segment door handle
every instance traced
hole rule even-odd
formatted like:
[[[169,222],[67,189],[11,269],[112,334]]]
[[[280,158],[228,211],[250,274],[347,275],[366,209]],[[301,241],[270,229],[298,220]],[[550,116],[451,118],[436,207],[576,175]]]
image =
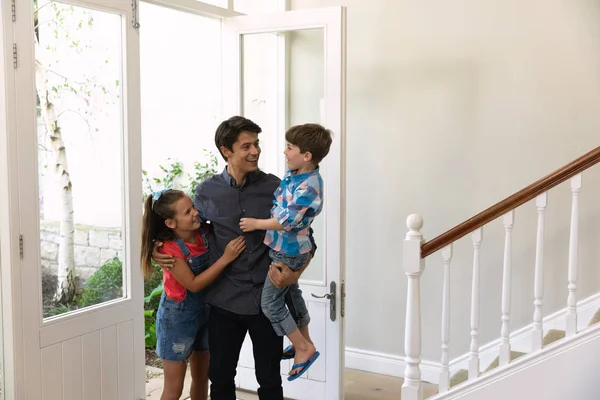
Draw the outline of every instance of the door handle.
[[[311,296],[315,298],[325,298],[329,300],[330,304],[330,317],[331,321],[335,321],[336,319],[336,282],[332,281],[330,285],[330,293],[320,296],[318,296],[311,292]]]
[[[324,298],[331,299],[335,297],[335,294],[331,294],[329,293],[322,296],[318,296],[312,293],[311,292],[312,297],[317,298]]]

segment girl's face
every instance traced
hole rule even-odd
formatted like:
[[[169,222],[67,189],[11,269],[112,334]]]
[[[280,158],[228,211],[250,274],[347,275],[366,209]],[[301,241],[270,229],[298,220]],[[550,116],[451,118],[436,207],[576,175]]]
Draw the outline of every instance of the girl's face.
[[[181,231],[193,231],[199,229],[200,223],[199,212],[194,206],[190,198],[186,195],[174,203],[171,207],[175,213],[175,217],[166,221],[166,223],[169,228]]]

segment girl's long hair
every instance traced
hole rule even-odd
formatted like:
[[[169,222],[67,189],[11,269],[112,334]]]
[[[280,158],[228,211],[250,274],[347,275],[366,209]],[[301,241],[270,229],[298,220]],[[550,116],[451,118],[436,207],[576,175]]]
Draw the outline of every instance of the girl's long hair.
[[[150,278],[155,269],[152,266],[152,254],[154,247],[154,241],[164,241],[172,239],[174,236],[172,230],[166,226],[165,221],[168,219],[174,219],[176,214],[175,210],[171,207],[175,202],[185,196],[185,193],[179,190],[167,190],[153,195],[149,195],[144,202],[144,211],[142,227],[141,269],[143,274],[146,279]],[[158,199],[154,200],[155,195]]]

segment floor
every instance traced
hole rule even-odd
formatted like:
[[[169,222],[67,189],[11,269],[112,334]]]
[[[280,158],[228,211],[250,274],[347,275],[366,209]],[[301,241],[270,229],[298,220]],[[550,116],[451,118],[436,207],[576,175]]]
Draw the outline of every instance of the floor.
[[[398,378],[349,369],[345,369],[345,400],[396,400],[400,399],[401,386],[404,380]],[[162,385],[162,370],[149,367],[147,367],[147,395],[146,400],[160,400]],[[240,391],[236,394],[239,400],[258,400],[258,397],[253,393]],[[437,386],[430,384],[424,384],[424,398],[429,397],[437,391]],[[183,389],[185,394],[189,388],[189,379],[186,379],[186,388]],[[180,400],[188,399],[188,396],[184,394]]]

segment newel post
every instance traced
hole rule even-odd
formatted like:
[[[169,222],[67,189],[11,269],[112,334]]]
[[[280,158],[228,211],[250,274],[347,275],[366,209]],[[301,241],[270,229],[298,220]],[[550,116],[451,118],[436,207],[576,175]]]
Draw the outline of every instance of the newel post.
[[[425,266],[424,259],[421,258],[421,245],[423,241],[423,237],[420,231],[423,225],[423,220],[418,214],[412,214],[407,219],[407,226],[409,230],[403,243],[403,267],[408,279],[405,332],[405,357],[406,364],[401,394],[402,400],[423,400],[420,365],[421,361],[421,309],[420,286],[420,278]]]

